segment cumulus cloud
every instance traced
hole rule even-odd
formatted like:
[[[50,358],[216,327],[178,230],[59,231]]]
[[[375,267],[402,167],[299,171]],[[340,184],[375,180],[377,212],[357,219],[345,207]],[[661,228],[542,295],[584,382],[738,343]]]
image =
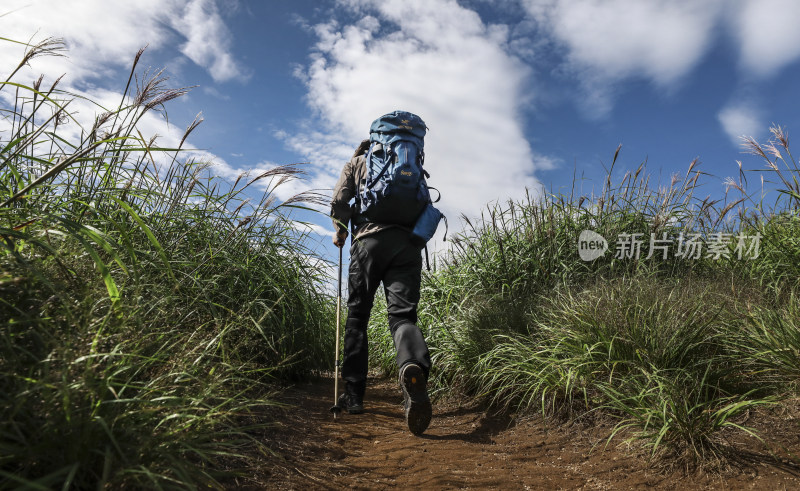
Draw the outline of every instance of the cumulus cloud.
[[[737,145],[741,143],[740,137],[745,136],[750,136],[755,137],[761,133],[764,127],[760,118],[758,110],[751,105],[744,103],[726,106],[718,115],[718,119],[724,131],[733,143]]]
[[[453,218],[462,213],[475,217],[489,201],[522,196],[527,186],[537,192],[540,183],[532,176],[540,161],[544,167],[552,165],[552,161],[535,155],[524,136],[521,118],[525,105],[524,82],[530,74],[529,69],[505,50],[507,31],[504,27],[485,25],[477,14],[453,1],[349,0],[340,4],[358,15],[356,23],[341,25],[336,20],[313,26],[318,39],[309,64],[301,74],[308,87],[307,103],[320,118],[312,124],[315,129],[284,136],[289,145],[309,158],[320,169],[314,184],[330,188],[335,182],[343,165],[361,139],[367,137],[370,124],[378,116],[399,109],[417,113],[430,127],[426,140],[426,166],[431,174],[430,184],[441,190],[443,210]]]
[[[230,33],[220,18],[216,4],[211,0],[138,0],[134,2],[110,2],[103,0],[48,1],[44,0],[5,0],[0,11],[3,37],[24,42],[51,37],[63,38],[69,50],[69,56],[38,58],[27,72],[33,77],[43,73],[50,81],[67,72],[71,83],[96,82],[112,74],[114,70],[128,67],[138,49],[148,45],[151,51],[171,46],[183,37],[185,41],[181,46],[182,53],[194,62],[206,69],[217,82],[240,76],[243,71],[230,52],[231,44]],[[12,67],[17,65],[24,51],[22,46],[4,42],[0,46],[0,67]]]
[[[523,5],[538,27],[545,32],[564,50],[569,71],[578,76],[586,93],[585,103],[589,104],[590,114],[602,116],[611,109],[613,83],[630,78],[648,79],[661,89],[669,87],[680,80],[695,67],[709,47],[723,3],[719,0],[655,0],[651,1],[627,0],[523,0]]]
[[[245,75],[230,52],[231,42],[231,35],[219,14],[218,7],[214,0],[192,0],[184,8],[183,15],[176,18],[174,25],[180,32],[186,36],[187,40],[181,47],[181,52],[198,65],[206,67],[216,82],[225,81]]]
[[[782,68],[800,58],[800,30],[797,23],[800,18],[800,2],[793,0],[741,0],[740,8],[735,10],[736,14],[732,31],[740,46],[742,68],[749,74],[757,78],[771,77]]]
[[[0,11],[3,37],[22,42],[37,42],[49,37],[62,38],[67,48],[64,57],[44,56],[35,58],[14,79],[27,85],[41,74],[45,76],[45,89],[60,76],[67,74],[58,87],[70,93],[69,111],[74,118],[59,126],[60,135],[69,141],[79,141],[82,132],[91,127],[97,114],[117,108],[123,101],[118,70],[129,68],[137,51],[146,45],[150,53],[172,48],[182,38],[186,39],[179,49],[185,56],[206,69],[215,80],[220,81],[242,76],[244,71],[231,54],[231,35],[221,18],[215,0],[138,0],[134,2],[109,2],[102,0],[47,1],[43,0],[5,0]],[[136,126],[146,138],[157,134],[160,147],[177,148],[185,130],[165,121],[159,113],[150,111]],[[218,156],[198,149],[187,141],[182,157],[208,163],[216,175],[235,180],[244,170],[234,168]],[[9,71],[18,65],[26,48],[20,44],[4,41],[0,43],[0,66]],[[7,90],[0,93],[0,104],[13,105],[13,94]],[[0,131],[8,130],[10,122],[0,120]]]

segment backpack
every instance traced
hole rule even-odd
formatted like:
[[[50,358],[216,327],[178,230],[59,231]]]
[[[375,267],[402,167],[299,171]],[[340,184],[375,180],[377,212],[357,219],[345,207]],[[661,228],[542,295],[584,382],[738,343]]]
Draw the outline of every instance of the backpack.
[[[442,218],[447,222],[443,214],[433,206],[429,190],[434,188],[428,186],[426,179],[431,176],[424,168],[424,137],[428,128],[419,116],[405,111],[394,111],[375,120],[370,127],[370,139],[363,142],[356,152],[356,156],[366,152],[367,177],[360,183],[356,196],[354,225],[371,222],[403,225],[412,229],[411,240],[423,248],[435,233]]]
[[[426,206],[431,202],[430,194],[426,179],[430,175],[423,169],[424,157],[424,138],[427,128],[420,117],[412,113],[401,111],[394,111],[375,120],[370,127],[370,138],[366,156],[366,178],[360,183],[357,195],[356,212],[360,222],[371,222],[401,225],[412,228]]]

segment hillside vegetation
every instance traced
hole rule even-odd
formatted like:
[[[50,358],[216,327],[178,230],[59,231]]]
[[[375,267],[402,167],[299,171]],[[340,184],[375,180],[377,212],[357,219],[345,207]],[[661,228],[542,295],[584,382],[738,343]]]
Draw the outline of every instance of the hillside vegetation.
[[[489,206],[476,224],[466,220],[467,230],[451,239],[452,247],[434,272],[424,276],[421,320],[432,349],[437,387],[482,398],[493,404],[516,411],[539,411],[547,417],[589,420],[594,417],[610,418],[615,424],[611,437],[621,434],[650,448],[651,455],[676,457],[698,464],[719,460],[729,448],[719,435],[724,428],[760,437],[742,423],[744,414],[757,407],[778,405],[797,396],[800,354],[800,170],[790,151],[787,134],[781,127],[772,127],[772,139],[764,145],[746,138],[743,145],[765,163],[767,186],[774,189],[771,193],[747,191],[747,172],[725,182],[729,192],[721,201],[698,195],[705,176],[695,161],[668,183],[652,183],[644,164],[613,183],[620,148],[615,154],[599,196],[551,195]],[[391,371],[391,342],[381,324],[381,315],[372,319],[374,362],[385,371]],[[578,255],[579,238],[586,229],[597,233],[608,241],[607,252],[587,262]]]
[[[333,352],[332,303],[322,292],[322,260],[305,246],[305,236],[297,232],[288,212],[313,196],[302,196],[280,203],[271,191],[300,172],[295,166],[280,167],[260,175],[242,177],[232,184],[209,177],[204,165],[180,148],[200,120],[189,125],[177,148],[161,148],[156,140],[144,140],[136,123],[187,90],[168,88],[160,73],[135,76],[136,61],[118,107],[99,107],[93,126],[82,128],[69,109],[76,96],[40,80],[29,86],[10,78],[0,86],[5,103],[0,136],[0,453],[0,486],[45,489],[131,486],[145,488],[217,485],[228,475],[244,472],[259,456],[269,454],[270,443],[257,437],[271,422],[263,417],[278,381],[297,378],[328,365]],[[62,49],[57,40],[28,47],[26,60]],[[251,202],[242,194],[257,182],[269,188],[259,202]],[[66,138],[79,126],[79,140]]]

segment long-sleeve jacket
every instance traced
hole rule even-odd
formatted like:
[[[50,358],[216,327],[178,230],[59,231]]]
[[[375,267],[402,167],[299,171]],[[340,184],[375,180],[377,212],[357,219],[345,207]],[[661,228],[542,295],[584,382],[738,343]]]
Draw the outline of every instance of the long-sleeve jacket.
[[[364,140],[359,146],[352,158],[345,165],[334,189],[331,204],[331,216],[335,230],[345,229],[354,220],[354,209],[349,203],[356,195],[360,185],[365,184],[367,175],[366,162],[366,152],[369,147],[369,140]],[[384,224],[372,222],[365,222],[357,226],[353,225],[353,239],[358,239],[391,227],[406,228],[395,224]]]

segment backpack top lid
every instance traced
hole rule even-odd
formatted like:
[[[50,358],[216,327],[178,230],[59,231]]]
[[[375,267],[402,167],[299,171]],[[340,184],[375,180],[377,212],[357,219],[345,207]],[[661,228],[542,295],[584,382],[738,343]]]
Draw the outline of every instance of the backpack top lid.
[[[402,136],[405,135],[411,135],[417,138],[410,138],[413,140],[418,140],[420,147],[426,133],[427,128],[423,120],[418,116],[412,113],[404,111],[397,110],[380,117],[373,122],[370,128],[370,140],[384,143],[391,143],[399,139],[409,139]]]

